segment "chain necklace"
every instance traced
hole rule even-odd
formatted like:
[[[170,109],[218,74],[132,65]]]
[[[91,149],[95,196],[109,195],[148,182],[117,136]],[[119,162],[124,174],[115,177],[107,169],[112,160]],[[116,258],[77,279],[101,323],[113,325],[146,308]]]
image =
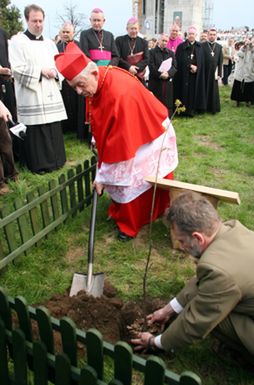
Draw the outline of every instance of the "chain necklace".
[[[216,45],[215,42],[214,43],[208,42],[207,43],[209,47],[211,56],[214,57],[215,53],[215,51],[214,53]]]
[[[103,44],[102,46],[103,40],[103,30],[102,30],[97,33],[97,32],[93,30],[94,33],[96,38],[97,39],[99,43],[99,47],[98,48],[102,51],[104,48]]]
[[[130,50],[130,55],[132,56],[135,54],[133,53],[136,45],[136,38],[134,41],[134,39],[132,40],[131,38],[131,41],[128,41],[129,46]]]

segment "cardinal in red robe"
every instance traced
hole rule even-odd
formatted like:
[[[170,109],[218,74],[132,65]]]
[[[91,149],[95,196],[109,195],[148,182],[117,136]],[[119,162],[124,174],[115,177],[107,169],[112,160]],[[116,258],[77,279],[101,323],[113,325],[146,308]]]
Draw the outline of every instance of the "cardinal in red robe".
[[[95,187],[99,193],[104,189],[108,192],[112,199],[108,214],[116,223],[119,231],[118,236],[120,240],[124,240],[135,237],[143,225],[149,223],[151,216],[153,192],[153,187],[143,179],[147,176],[155,176],[159,178],[173,178],[173,172],[178,163],[178,159],[175,132],[169,119],[167,108],[152,94],[131,74],[124,70],[114,66],[98,67],[92,62],[75,46],[70,43],[65,52],[55,56],[56,66],[76,92],[90,98],[90,122],[98,153],[98,168],[95,180]],[[169,192],[158,188],[157,187],[152,216],[153,221],[166,210],[169,205]]]

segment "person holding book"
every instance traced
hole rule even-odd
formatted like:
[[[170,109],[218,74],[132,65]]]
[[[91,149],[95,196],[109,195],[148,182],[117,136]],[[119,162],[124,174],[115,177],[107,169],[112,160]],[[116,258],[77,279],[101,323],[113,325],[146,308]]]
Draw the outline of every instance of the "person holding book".
[[[149,57],[149,76],[148,87],[151,92],[167,107],[169,112],[169,116],[172,115],[173,109],[173,84],[172,80],[176,72],[177,72],[176,63],[174,52],[166,48],[168,42],[169,36],[166,34],[161,34],[159,37],[157,46],[150,50]]]
[[[139,30],[139,25],[138,21],[134,16],[128,20],[127,25],[127,34],[116,38],[116,44],[120,57],[119,63],[119,67],[120,67],[128,71],[133,75],[137,76],[137,78],[145,84],[144,80],[145,70],[148,63],[149,52],[148,47],[148,42],[144,39],[138,36]]]

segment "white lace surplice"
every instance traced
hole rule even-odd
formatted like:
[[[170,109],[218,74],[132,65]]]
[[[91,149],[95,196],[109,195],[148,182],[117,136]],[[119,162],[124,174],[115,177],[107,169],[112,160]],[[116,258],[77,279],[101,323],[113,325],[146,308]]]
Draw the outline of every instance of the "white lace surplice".
[[[163,178],[177,167],[178,162],[178,158],[174,128],[167,118],[163,123],[163,125],[166,129],[165,133],[150,143],[142,145],[138,150],[134,158],[125,161],[114,163],[102,163],[100,169],[97,170],[95,181],[104,185],[105,189],[110,195],[113,200],[119,203],[128,203],[136,198],[151,187],[151,185],[143,179],[148,176],[156,176],[159,159],[160,157],[160,161],[158,173],[158,178]]]

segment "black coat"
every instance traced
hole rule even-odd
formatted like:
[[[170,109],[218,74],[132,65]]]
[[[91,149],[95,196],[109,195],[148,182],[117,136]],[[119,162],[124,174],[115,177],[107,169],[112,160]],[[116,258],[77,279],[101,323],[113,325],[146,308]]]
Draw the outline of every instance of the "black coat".
[[[187,114],[190,112],[202,112],[206,110],[205,83],[204,52],[201,43],[195,41],[194,45],[191,45],[188,40],[187,40],[178,46],[176,51],[177,71],[174,84],[175,90],[175,97],[180,100],[185,105]],[[190,65],[192,64],[197,65],[197,71],[194,75],[190,71]]]
[[[95,31],[91,28],[81,32],[80,36],[80,40],[79,42],[81,50],[86,54],[86,56],[90,57],[90,55],[89,50],[94,49],[98,49],[98,45],[99,43],[96,37],[96,35]],[[110,51],[112,56],[111,60],[109,64],[111,65],[118,66],[119,56],[116,46],[113,34],[111,32],[103,30],[103,39],[102,43],[103,45],[103,49],[106,51]]]
[[[85,133],[84,121],[85,121],[84,111],[85,111],[84,101],[84,97],[77,94],[75,90],[68,84],[66,80],[63,80],[62,84],[62,88],[61,92],[65,107],[68,118],[67,120],[62,121],[62,127],[64,132],[74,131],[79,139],[84,139]],[[57,42],[57,47],[59,52],[64,52],[66,48],[67,44],[63,41]],[[75,44],[79,47],[79,42],[74,39]]]
[[[173,82],[172,80],[177,71],[176,66],[176,61],[175,57],[174,52],[166,48],[163,50],[158,46],[157,46],[149,51],[149,78],[148,87],[150,91],[152,91],[155,96],[172,112],[173,106]],[[161,72],[158,71],[158,70],[162,62],[168,58],[172,58],[172,63],[171,67],[168,72],[170,78],[166,79],[160,79]]]
[[[14,91],[14,87],[13,82],[11,78],[7,80],[5,76],[0,77],[0,98],[4,103],[11,113],[14,121],[18,120],[17,119],[16,106],[16,101]],[[8,42],[6,34],[4,30],[0,28],[0,66],[10,68],[9,58],[8,53]]]
[[[131,39],[128,35],[127,33],[126,35],[117,37],[115,41],[120,57],[119,63],[119,67],[120,67],[128,71],[131,65],[128,63],[127,58],[131,53],[130,43]],[[140,53],[138,52],[143,52],[143,60],[139,61],[136,65],[139,69],[138,72],[142,72],[148,64],[149,53],[148,49],[148,45],[147,41],[142,38],[138,36],[135,40],[135,46],[133,50],[133,54]]]
[[[218,80],[214,78],[217,76],[222,77],[222,67],[223,61],[222,46],[216,42],[212,45],[208,42],[204,42],[202,45],[204,52],[205,74],[206,98],[206,108],[208,112],[216,113],[220,111],[220,100],[219,93]]]

